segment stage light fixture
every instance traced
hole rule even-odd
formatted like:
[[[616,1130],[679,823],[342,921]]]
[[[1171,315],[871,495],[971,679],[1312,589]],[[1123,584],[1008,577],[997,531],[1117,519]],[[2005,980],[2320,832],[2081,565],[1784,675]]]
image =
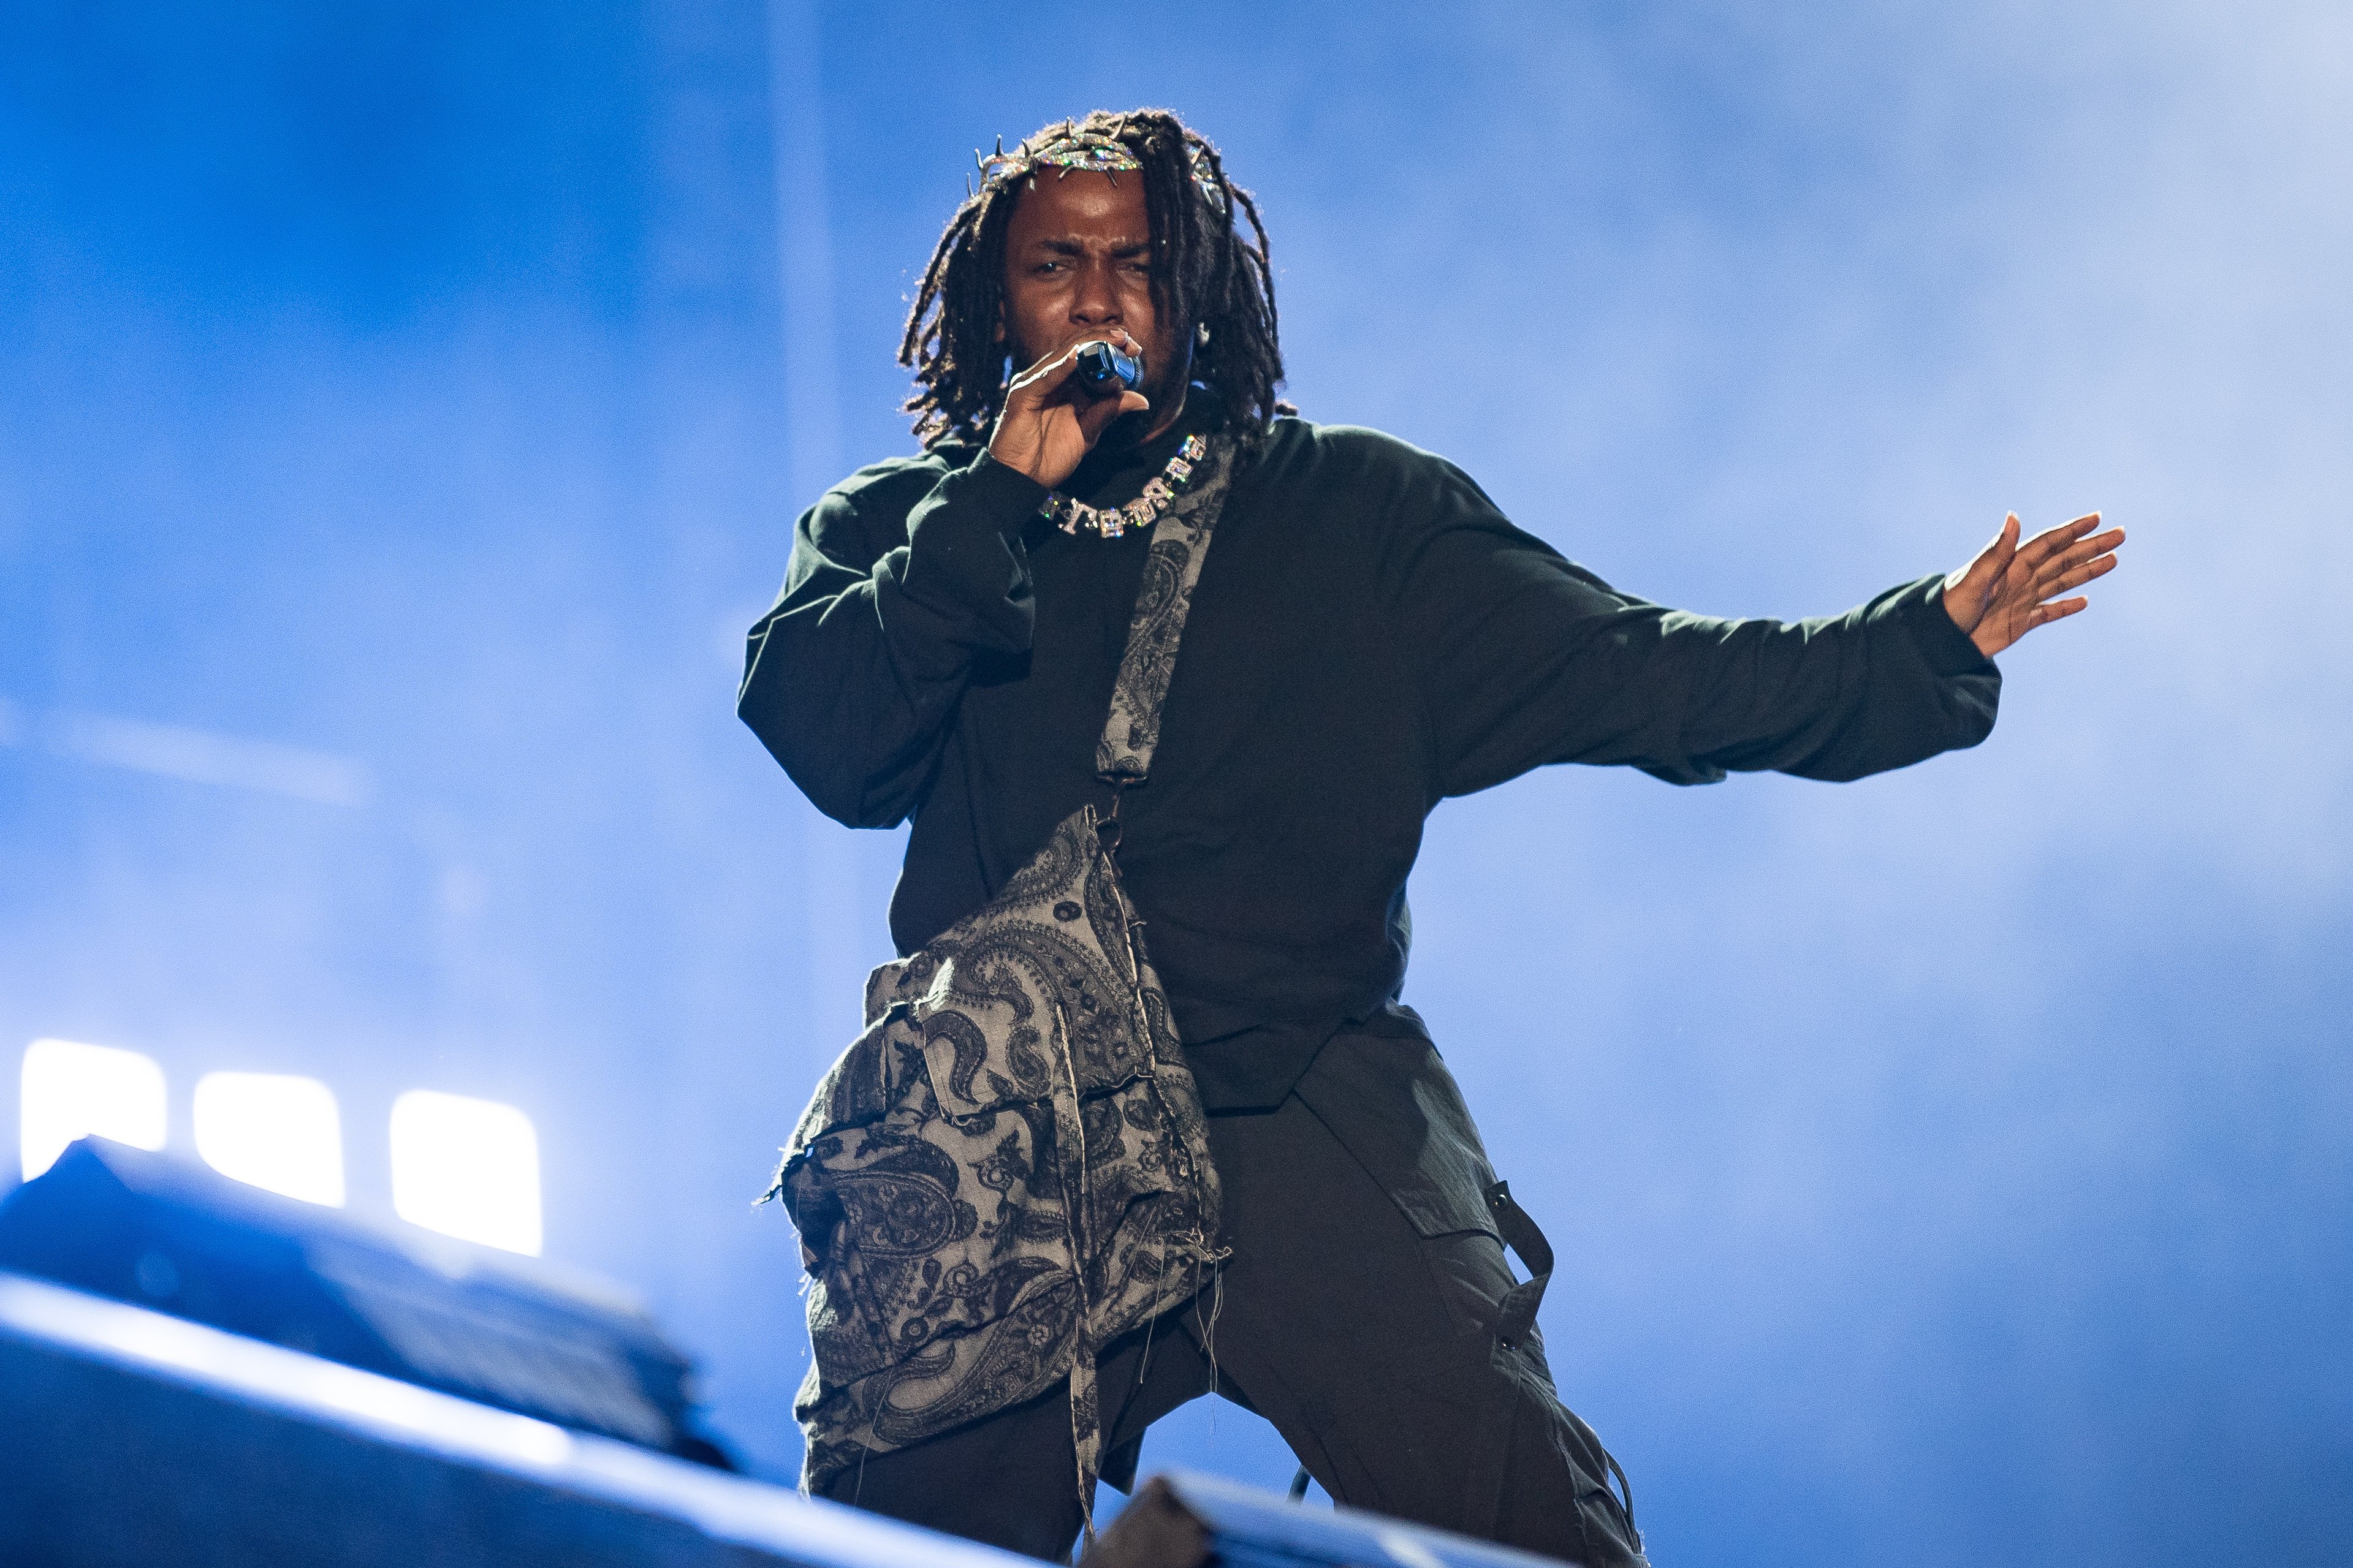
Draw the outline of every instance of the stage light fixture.
[[[93,1134],[145,1150],[162,1149],[166,1136],[165,1085],[158,1063],[138,1052],[58,1039],[34,1040],[25,1052],[20,1079],[20,1155],[23,1176],[28,1182],[46,1172],[64,1149],[78,1138]]]
[[[200,1079],[194,1095],[194,1131],[197,1152],[213,1169],[239,1181],[302,1201],[339,1207],[345,1202],[343,1158],[336,1100],[325,1083],[303,1076],[217,1071]]]
[[[542,1249],[541,1187],[536,1134],[531,1120],[514,1106],[435,1091],[417,1090],[401,1094],[393,1105],[390,1129],[394,1206],[400,1217],[427,1229],[535,1257]]]

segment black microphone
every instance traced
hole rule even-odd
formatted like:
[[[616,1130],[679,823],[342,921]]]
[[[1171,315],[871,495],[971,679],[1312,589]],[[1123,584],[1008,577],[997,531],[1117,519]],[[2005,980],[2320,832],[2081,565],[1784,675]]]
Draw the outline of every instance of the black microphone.
[[[1097,398],[1115,396],[1138,386],[1143,372],[1142,356],[1124,353],[1106,342],[1097,341],[1086,344],[1078,350],[1072,380],[1085,395]]]

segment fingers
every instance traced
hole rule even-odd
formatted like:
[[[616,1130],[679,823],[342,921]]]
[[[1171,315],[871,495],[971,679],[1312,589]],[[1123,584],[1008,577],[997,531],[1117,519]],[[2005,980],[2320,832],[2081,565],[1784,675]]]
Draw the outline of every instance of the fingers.
[[[2010,568],[2014,559],[2020,522],[2015,513],[2009,513],[1996,535],[1966,567],[1947,575],[1947,596],[1963,600],[1972,611],[1979,611]]]
[[[1077,349],[1084,345],[1074,344],[1060,353],[1041,360],[1016,376],[1008,386],[1006,402],[1008,408],[1019,407],[1032,409],[1041,406],[1056,393],[1075,371]]]
[[[2047,559],[2032,575],[2030,591],[2034,600],[2043,599],[2080,585],[2113,569],[2117,563],[2114,551],[2123,542],[2123,530],[2115,530],[2084,540]]]
[[[1016,375],[1008,386],[1006,406],[1029,411],[1039,409],[1054,401],[1076,370],[1078,352],[1095,341],[1108,342],[1143,363],[1144,348],[1140,342],[1122,327],[1113,327],[1096,337],[1084,338],[1045,358]]]
[[[2006,513],[2004,523],[1981,554],[1978,561],[1983,562],[1990,558],[1997,560],[1996,573],[2006,569],[2016,554],[2021,524],[2015,511]]]
[[[1965,571],[1947,577],[1946,604],[1954,619],[1989,658],[2007,648],[2035,627],[2083,611],[2089,602],[2081,596],[2056,599],[2109,573],[2118,563],[2115,552],[2126,537],[2121,528],[2094,534],[2102,518],[2098,512],[2085,514],[2020,543],[2021,524],[2015,511],[2007,514],[2000,531]]]
[[[2113,570],[2118,563],[2112,553],[2082,563],[2046,581],[2037,581],[2037,598],[2044,598],[2077,588]]]
[[[2026,629],[2030,630],[2078,613],[2087,607],[2088,600],[2081,596],[2072,599],[2058,601],[2038,606],[2029,617]]]
[[[2123,529],[2116,529],[2087,538],[2079,537],[2073,542],[2042,554],[2038,559],[2044,566],[2063,570],[2094,555],[2110,552],[2123,542],[2125,536]]]
[[[2098,525],[2101,514],[2094,512],[2046,531],[2028,542],[2020,552],[2021,560],[2031,569],[2039,569],[2047,559],[2073,544]]]
[[[2028,541],[2020,550],[2018,559],[2019,567],[2030,576],[2039,574],[2051,561],[2074,546],[2097,522],[2097,513],[2045,531]]]

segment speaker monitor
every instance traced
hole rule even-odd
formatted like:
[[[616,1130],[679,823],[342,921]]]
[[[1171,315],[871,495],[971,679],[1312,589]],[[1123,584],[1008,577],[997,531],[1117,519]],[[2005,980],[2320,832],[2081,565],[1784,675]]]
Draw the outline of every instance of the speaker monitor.
[[[537,1261],[417,1231],[371,1228],[335,1210],[278,1196],[182,1159],[90,1137],[70,1145],[48,1171],[0,1201],[0,1267],[529,1415],[726,1468],[725,1456],[693,1428],[690,1363],[660,1336],[644,1311],[613,1290]]]
[[[0,1273],[0,1563],[20,1568],[503,1568],[544,1563],[571,1568],[1021,1568],[1026,1560],[612,1440],[572,1430],[171,1316],[17,1275]]]

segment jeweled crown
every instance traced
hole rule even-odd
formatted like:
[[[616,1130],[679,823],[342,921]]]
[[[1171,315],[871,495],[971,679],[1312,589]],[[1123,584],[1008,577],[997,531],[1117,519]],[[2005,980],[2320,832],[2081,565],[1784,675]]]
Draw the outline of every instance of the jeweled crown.
[[[1134,151],[1120,136],[1065,124],[1006,152],[999,137],[993,153],[975,152],[981,190],[1009,182],[1043,167],[1105,173],[1115,178],[1121,173],[1140,171],[1142,164]],[[1187,163],[1197,189],[1216,211],[1225,211],[1222,196],[1198,148],[1187,142]]]

